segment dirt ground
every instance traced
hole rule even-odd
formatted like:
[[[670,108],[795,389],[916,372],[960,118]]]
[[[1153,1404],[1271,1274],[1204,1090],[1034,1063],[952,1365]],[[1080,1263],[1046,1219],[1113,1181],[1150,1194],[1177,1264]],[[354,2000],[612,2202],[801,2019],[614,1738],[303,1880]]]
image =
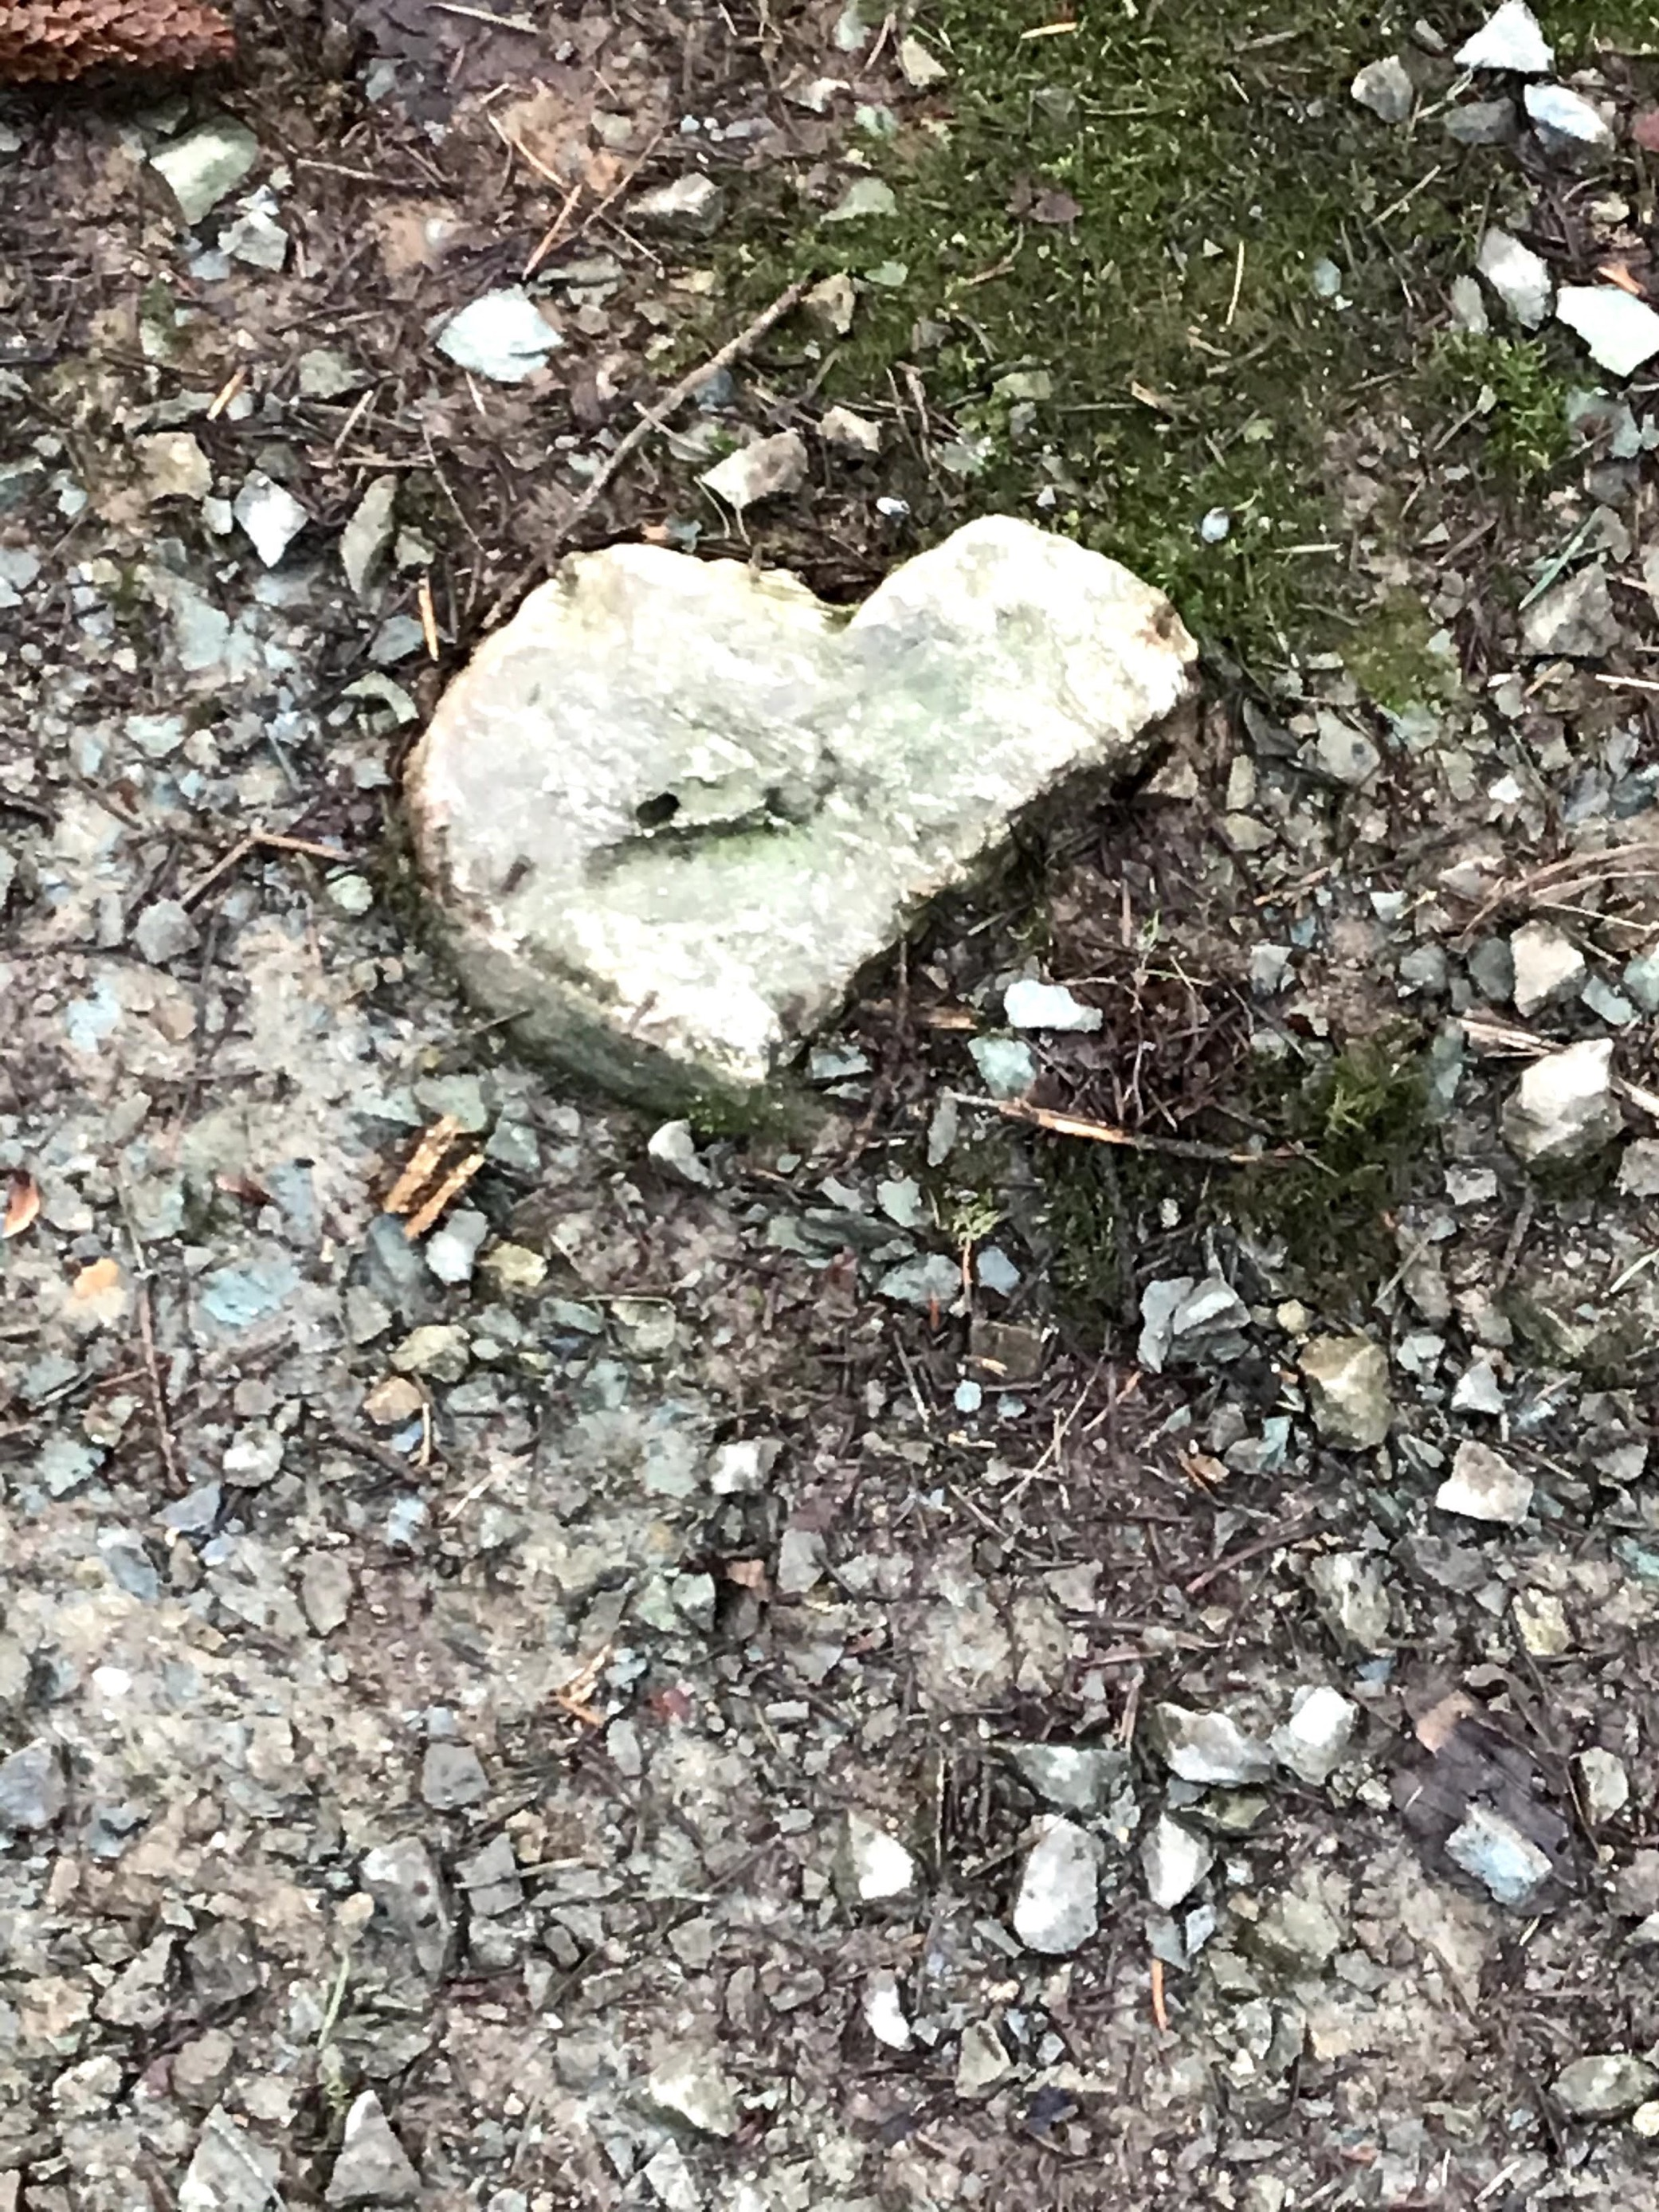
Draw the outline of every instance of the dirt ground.
[[[1609,142],[1587,167],[1516,121],[1519,81],[1458,74],[1455,10],[344,3],[237,9],[235,71],[0,94],[0,2212],[1659,2206],[1659,378],[1603,374],[1473,278],[1477,242],[1501,220],[1555,278],[1651,281],[1656,25],[1540,10]],[[1207,697],[1195,735],[893,962],[812,1066],[830,1103],[805,1152],[703,1133],[676,1168],[456,998],[430,945],[398,816],[409,742],[451,672],[568,544],[657,542],[788,564],[848,600],[957,518],[1002,504],[1134,557],[1200,629]],[[1035,144],[1164,99],[1198,24],[1225,102],[1267,118],[1261,181],[1205,166],[1234,142],[1170,124],[1148,368],[1059,351],[1067,316],[1014,275],[1134,289],[1150,266],[1089,225],[1119,187],[1080,136],[1071,165],[1020,152],[1007,102]],[[1564,1171],[1528,1170],[1504,1104],[1545,1053],[1609,1038],[1618,1141]],[[1102,1012],[1097,1033],[1033,1039],[1036,1121],[984,1103],[1003,984],[1040,970]],[[470,301],[527,283],[561,342],[526,381],[491,381],[439,348]],[[1037,1849],[1057,1832],[1098,1876],[1097,1926],[1045,1955],[1013,1931]],[[735,518],[696,482],[747,433],[808,436],[807,479]],[[1327,260],[1271,228],[1286,129],[1342,165]],[[1383,1437],[1346,1434],[1316,1380],[1322,1338],[1379,1346]],[[817,289],[600,476],[672,383],[789,283]],[[240,169],[190,228],[153,160],[204,126],[242,146]],[[383,1209],[427,1131],[480,1156],[433,1228]],[[1359,62],[1404,55],[1419,112],[1405,136],[1349,94]],[[1509,1903],[1470,1868],[1468,1837],[1494,1820],[1532,1869]],[[873,246],[822,218],[879,182],[901,228]],[[1437,1504],[1458,1468],[1498,1467],[1519,1510]],[[1158,1342],[1158,1285],[1218,1291],[1212,1318]],[[639,213],[642,196],[702,175],[714,217]],[[827,410],[851,406],[879,451],[852,459]]]

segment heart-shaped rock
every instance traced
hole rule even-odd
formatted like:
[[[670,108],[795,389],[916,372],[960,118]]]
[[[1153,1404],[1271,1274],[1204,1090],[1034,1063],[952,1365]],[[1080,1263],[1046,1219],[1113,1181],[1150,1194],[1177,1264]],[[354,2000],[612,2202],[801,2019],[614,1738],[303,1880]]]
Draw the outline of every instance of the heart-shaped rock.
[[[568,557],[450,685],[411,761],[406,788],[418,851],[466,985],[493,1014],[516,1017],[521,1042],[604,1085],[658,1106],[754,1099],[799,1043],[839,1008],[859,973],[910,927],[930,897],[971,880],[1024,813],[1082,774],[1131,770],[1193,695],[1195,647],[1167,599],[1109,559],[1011,518],[987,518],[896,570],[852,617],[818,600],[795,576],[630,544]]]

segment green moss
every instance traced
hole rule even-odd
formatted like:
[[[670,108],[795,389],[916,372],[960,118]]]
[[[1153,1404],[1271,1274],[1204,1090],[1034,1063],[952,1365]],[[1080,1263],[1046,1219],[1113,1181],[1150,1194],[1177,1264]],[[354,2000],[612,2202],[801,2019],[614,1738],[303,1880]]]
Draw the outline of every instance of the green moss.
[[[1397,1247],[1387,1215],[1409,1194],[1414,1170],[1423,1159],[1427,1124],[1428,1080],[1412,1032],[1404,1030],[1351,1042],[1343,1053],[1286,1094],[1279,1071],[1261,1081],[1257,1108],[1279,1127],[1279,1141],[1299,1146],[1305,1158],[1242,1170],[1235,1203],[1237,1218],[1259,1237],[1283,1245],[1286,1266],[1314,1295],[1327,1301],[1343,1294],[1367,1300],[1397,1262]]]
[[[1183,1207],[1200,1184],[1189,1169],[1142,1155],[1077,1140],[1037,1139],[1034,1163],[1045,1193],[1049,1280],[1061,1323],[1083,1336],[1097,1337],[1103,1324],[1127,1331],[1135,1325],[1139,1291],[1135,1266],[1138,1222],[1164,1196],[1176,1196]]]
[[[1231,1222],[1258,1244],[1282,1253],[1281,1267],[1300,1291],[1328,1308],[1371,1297],[1398,1260],[1388,1213],[1406,1197],[1425,1152],[1427,1084],[1415,1037],[1403,1030],[1355,1042],[1297,1085],[1287,1085],[1280,1065],[1260,1070],[1250,1115],[1271,1150],[1295,1146],[1304,1157],[1237,1167],[1127,1152],[1066,1139],[1039,1140],[1036,1163],[1047,1194],[1051,1274],[1062,1316],[1075,1327],[1132,1326],[1138,1309],[1143,1249],[1171,1220],[1194,1231],[1194,1250],[1171,1253],[1165,1273],[1202,1267],[1195,1234]]]
[[[1348,87],[1360,65],[1408,42],[1410,11],[1356,0],[1111,0],[1081,10],[1074,33],[1035,36],[1064,13],[1048,0],[931,0],[914,26],[951,72],[932,118],[864,141],[865,158],[894,190],[892,215],[824,224],[781,172],[726,257],[727,286],[756,306],[789,276],[846,269],[860,283],[858,313],[847,339],[826,342],[823,395],[898,408],[903,420],[883,485],[908,497],[924,538],[988,508],[1032,514],[1130,564],[1171,592],[1190,625],[1249,664],[1281,662],[1291,650],[1344,644],[1367,586],[1331,556],[1346,533],[1329,506],[1329,434],[1361,412],[1399,415],[1420,398],[1449,279],[1468,267],[1493,187],[1514,174],[1507,152],[1450,147],[1431,119],[1415,131],[1390,129],[1352,103]],[[1564,61],[1607,33],[1652,28],[1650,6],[1627,3],[1558,10]],[[1534,451],[1542,426],[1526,392],[1516,392],[1515,435]],[[1211,509],[1230,517],[1224,541],[1206,544],[1200,526]],[[1466,10],[1429,10],[1449,37],[1467,30]]]
[[[1573,451],[1566,404],[1583,380],[1574,380],[1558,366],[1548,341],[1513,339],[1492,334],[1459,331],[1443,334],[1435,352],[1447,409],[1454,422],[1472,415],[1471,433],[1481,436],[1501,474],[1513,484],[1548,478]]]
[[[1349,671],[1370,699],[1386,708],[1401,710],[1413,704],[1445,696],[1455,688],[1458,677],[1455,663],[1434,646],[1434,628],[1420,599],[1411,592],[1389,593],[1344,641],[1343,657]]]

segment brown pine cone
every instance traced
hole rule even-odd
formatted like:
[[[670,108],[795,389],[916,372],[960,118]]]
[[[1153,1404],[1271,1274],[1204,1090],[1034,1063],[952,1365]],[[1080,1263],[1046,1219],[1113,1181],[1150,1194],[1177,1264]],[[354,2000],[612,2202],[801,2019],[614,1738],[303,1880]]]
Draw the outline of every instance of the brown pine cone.
[[[104,65],[171,71],[185,70],[228,60],[234,53],[234,33],[228,20],[204,0],[0,0],[0,82],[68,80]]]

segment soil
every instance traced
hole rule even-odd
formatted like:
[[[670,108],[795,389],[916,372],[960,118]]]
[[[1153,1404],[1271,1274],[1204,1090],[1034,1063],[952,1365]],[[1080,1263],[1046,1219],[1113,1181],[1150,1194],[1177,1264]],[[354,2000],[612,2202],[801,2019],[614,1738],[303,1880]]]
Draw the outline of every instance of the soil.
[[[1563,279],[1650,283],[1655,26],[1563,4],[1546,24],[1613,125],[1600,166],[1567,168],[1529,133],[1461,149],[1441,118],[1478,96],[1448,56],[1474,19],[1266,1],[1090,12],[942,3],[909,21],[820,5],[242,5],[234,73],[0,94],[0,2212],[264,2212],[268,2206],[806,2208],[1658,2205],[1658,1506],[1649,1474],[1659,1390],[1659,912],[1650,375],[1600,377],[1569,336],[1449,304],[1487,222],[1505,219]],[[899,951],[821,1048],[826,1128],[810,1149],[698,1131],[694,1180],[650,1150],[651,1126],[527,1063],[449,988],[404,858],[397,785],[410,739],[448,677],[566,548],[630,537],[793,568],[845,600],[968,513],[1006,505],[1135,561],[1204,635],[1206,709],[1191,741]],[[1500,1117],[1530,1058],[1607,1036],[1623,1084],[1620,1145],[1558,1174],[1527,1171]],[[1012,975],[1041,971],[1102,1012],[1096,1034],[1037,1037],[1026,1110],[997,1111],[974,1059]],[[1012,1932],[1032,1845],[1058,1815],[1099,1856],[1098,1929],[1048,1956]],[[522,386],[457,368],[434,343],[459,307],[527,281],[562,342]],[[1334,1334],[1384,1346],[1392,1413],[1384,1444],[1346,1443],[1320,1409],[1310,1342]],[[188,234],[150,155],[231,117],[258,143],[246,175]],[[735,517],[696,478],[750,431],[811,434],[808,483]],[[592,489],[644,410],[793,282],[852,281],[782,319]],[[1141,1334],[1152,1286],[1220,1277],[1238,1299],[1226,1332],[1159,1358]],[[1479,1522],[1433,1502],[1471,1442],[1534,1484],[1519,1518]],[[1524,1016],[1512,1000],[1516,931],[1533,921],[1578,946],[1582,981]],[[1346,1699],[1351,1737],[1322,1775],[1262,1747],[1312,1688]],[[1467,1868],[1470,1812],[1497,1816],[1539,1857],[1537,1881],[1507,1905]],[[1600,567],[1611,598],[1592,644],[1539,649],[1528,609]],[[1176,1710],[1231,1717],[1255,1752],[1231,1779],[1181,1773]],[[695,171],[726,193],[707,236],[637,220],[640,195]],[[1173,1904],[1152,1901],[1147,1846],[1167,1816],[1201,1842],[1206,1867]],[[1356,68],[1407,55],[1415,119],[1390,127],[1348,96]],[[302,526],[268,565],[243,523],[251,478],[298,501]],[[381,483],[394,520],[360,590],[341,535]],[[1635,2061],[1631,2094],[1589,2111],[1563,2068],[1589,2056]],[[881,454],[857,462],[818,433],[831,402],[879,427]],[[821,220],[872,179],[894,195],[890,233]],[[415,1238],[400,1206],[468,1169]],[[860,1892],[872,1827],[903,1878]]]

